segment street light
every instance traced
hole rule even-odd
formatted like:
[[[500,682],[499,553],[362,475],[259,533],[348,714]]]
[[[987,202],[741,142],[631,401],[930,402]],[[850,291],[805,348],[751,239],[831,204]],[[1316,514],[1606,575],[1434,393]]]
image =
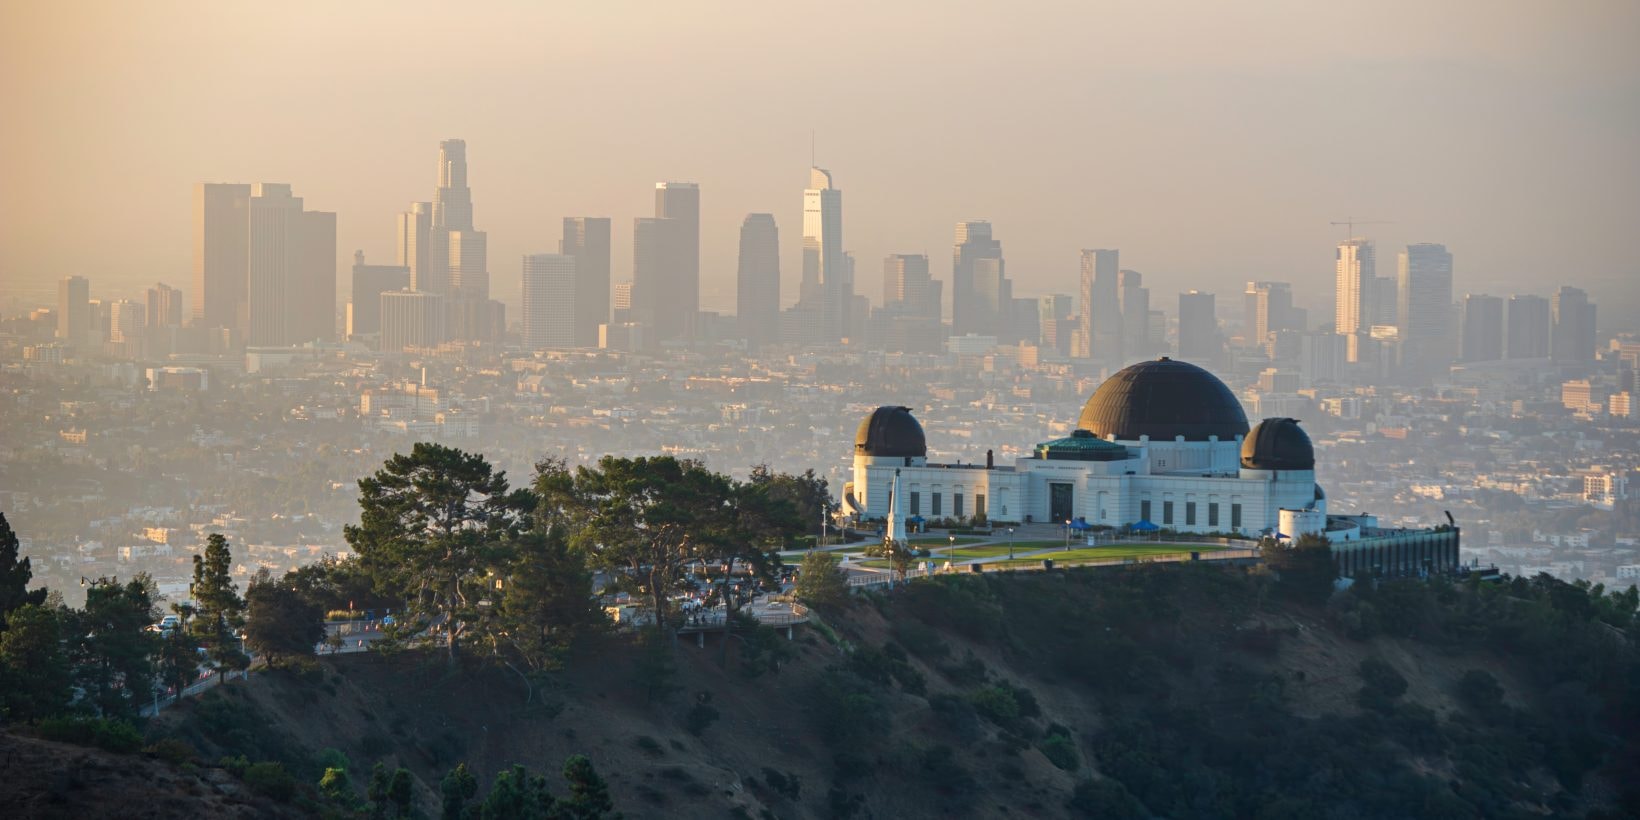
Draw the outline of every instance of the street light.
[[[1014,559],[1014,528],[1008,528],[1009,538],[1009,557],[1010,561]]]
[[[953,556],[955,536],[948,534],[948,541],[947,564],[949,566]]]
[[[1066,518],[1065,523],[1065,551],[1069,552],[1070,540],[1070,534],[1071,520]]]

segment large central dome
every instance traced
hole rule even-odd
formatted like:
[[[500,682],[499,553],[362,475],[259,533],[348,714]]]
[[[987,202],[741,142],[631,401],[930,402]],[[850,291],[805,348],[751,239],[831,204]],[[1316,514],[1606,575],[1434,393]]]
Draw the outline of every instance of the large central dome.
[[[1134,441],[1145,435],[1155,440],[1172,440],[1181,435],[1188,441],[1205,441],[1213,436],[1228,441],[1247,434],[1250,426],[1239,400],[1224,383],[1206,370],[1191,364],[1164,357],[1158,360],[1139,363],[1123,369],[1102,383],[1086,403],[1079,417],[1078,427],[1103,438],[1114,436],[1117,440]]]
[[[913,417],[909,408],[901,406],[881,406],[874,411],[858,426],[855,447],[857,454],[875,457],[904,457],[925,458],[927,454],[925,434],[919,422]]]

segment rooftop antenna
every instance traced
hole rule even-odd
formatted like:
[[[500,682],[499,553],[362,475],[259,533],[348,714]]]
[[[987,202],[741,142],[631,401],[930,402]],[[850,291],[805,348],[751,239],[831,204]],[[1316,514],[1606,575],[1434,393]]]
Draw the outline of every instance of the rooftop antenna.
[[[1357,218],[1347,216],[1345,221],[1333,221],[1329,223],[1333,226],[1346,226],[1348,233],[1348,238],[1355,238],[1354,226],[1358,224],[1364,225],[1373,224],[1395,224],[1389,221],[1356,219]]]

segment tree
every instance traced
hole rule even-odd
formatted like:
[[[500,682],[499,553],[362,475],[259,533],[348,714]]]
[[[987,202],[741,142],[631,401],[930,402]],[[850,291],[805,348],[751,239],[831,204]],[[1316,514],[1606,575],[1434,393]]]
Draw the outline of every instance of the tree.
[[[443,626],[450,660],[455,661],[463,631],[475,618],[476,593],[495,561],[497,546],[517,532],[520,513],[528,507],[528,493],[510,493],[504,472],[495,472],[482,456],[431,443],[417,443],[410,455],[396,454],[373,476],[360,480],[361,524],[344,528],[344,537],[359,555],[364,569],[374,578],[377,588],[405,601],[410,614],[428,620],[431,627]]]
[[[592,580],[583,556],[569,547],[563,526],[550,524],[544,532],[536,528],[524,533],[515,542],[516,553],[506,569],[495,634],[510,647],[531,671],[540,672],[559,668],[573,643],[581,637],[599,630],[607,622],[592,592]]]
[[[38,606],[44,605],[47,591],[44,587],[29,591],[27,586],[32,577],[31,560],[26,557],[19,559],[20,541],[2,513],[0,513],[0,633],[6,629],[11,613],[20,607],[31,604]]]
[[[252,577],[246,592],[247,615],[244,628],[247,646],[265,658],[271,667],[286,659],[310,657],[314,655],[316,645],[325,638],[322,607],[298,590],[288,573],[283,581],[274,581],[265,568]]]
[[[703,526],[710,535],[703,540],[703,558],[721,566],[722,576],[717,593],[725,608],[726,626],[737,624],[741,600],[732,587],[740,564],[750,578],[774,581],[774,568],[780,565],[779,550],[803,530],[792,502],[772,493],[768,484],[742,483],[725,479],[722,485],[725,491],[724,502],[712,508],[716,526]],[[727,667],[730,639],[722,642],[722,664]],[[734,633],[731,629],[726,635],[738,637]]]
[[[606,455],[595,468],[579,467],[572,473],[560,462],[543,462],[537,465],[536,493],[541,499],[541,518],[568,522],[574,533],[570,544],[588,555],[594,564],[610,569],[621,583],[649,597],[657,631],[665,631],[670,594],[676,589],[686,565],[702,557],[705,543],[721,538],[728,493],[727,479],[706,469],[700,462],[664,457],[618,458]]]
[[[175,692],[175,698],[180,699],[185,689],[194,682],[199,668],[200,661],[193,641],[185,630],[179,627],[163,637],[158,658],[157,673],[161,684],[172,688]]]
[[[388,784],[388,796],[398,811],[398,817],[405,818],[411,816],[414,803],[414,794],[412,776],[408,769],[399,766],[394,772]]]
[[[333,801],[351,803],[353,799],[352,787],[346,769],[342,768],[328,767],[325,771],[318,784],[320,792],[327,798]]]
[[[845,576],[840,570],[840,559],[833,553],[814,551],[805,555],[801,563],[794,591],[798,598],[811,606],[820,608],[841,606],[847,599],[849,593]]]
[[[160,637],[146,628],[157,618],[151,591],[152,581],[143,573],[122,585],[116,580],[99,579],[88,587],[85,609],[72,613],[67,622],[68,652],[76,684],[82,689],[89,704],[103,717],[135,718],[139,706],[148,701],[154,685],[153,656],[160,651]]]
[[[190,585],[194,616],[189,630],[205,644],[212,662],[217,668],[244,669],[249,661],[238,648],[235,632],[243,623],[244,601],[239,594],[231,573],[231,550],[225,537],[219,533],[211,533],[203,555],[193,556],[193,579]]]
[[[1266,564],[1277,572],[1280,582],[1278,589],[1293,599],[1310,603],[1322,603],[1331,595],[1337,573],[1329,542],[1323,534],[1304,534],[1288,544],[1276,543],[1263,548],[1262,553]]]
[[[1360,662],[1359,672],[1364,684],[1358,695],[1359,702],[1363,707],[1381,711],[1389,711],[1395,700],[1405,693],[1408,687],[1408,682],[1396,669],[1381,659],[1369,657]]]
[[[601,818],[618,818],[606,782],[597,774],[591,761],[583,755],[573,755],[565,760],[562,774],[569,785],[569,797],[562,802],[562,816],[571,820],[597,820]]]
[[[545,778],[540,776],[530,777],[523,765],[515,765],[509,770],[504,770],[497,774],[490,791],[480,805],[478,816],[484,820],[557,820],[557,802],[548,790]]]
[[[462,820],[466,815],[469,801],[477,794],[477,782],[464,763],[460,763],[443,778],[440,784],[442,803],[441,817],[445,820]]]
[[[0,715],[12,720],[33,721],[56,714],[67,708],[71,695],[69,667],[62,645],[58,615],[53,611],[35,603],[26,603],[9,612],[8,628],[0,636]]]
[[[749,480],[751,484],[763,487],[773,498],[785,500],[792,504],[804,532],[819,535],[822,531],[821,521],[830,519],[837,508],[837,504],[830,495],[827,480],[810,469],[799,475],[775,472],[766,464],[752,466]]]

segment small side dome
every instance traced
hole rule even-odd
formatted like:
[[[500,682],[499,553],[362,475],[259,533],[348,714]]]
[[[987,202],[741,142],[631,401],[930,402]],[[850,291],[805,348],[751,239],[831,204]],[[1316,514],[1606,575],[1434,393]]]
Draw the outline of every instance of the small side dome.
[[[907,457],[926,458],[927,452],[925,434],[920,424],[911,414],[910,408],[901,406],[884,406],[878,408],[861,422],[857,430],[855,448],[856,454],[875,457]]]
[[[1315,465],[1314,450],[1310,439],[1300,426],[1298,420],[1290,418],[1269,418],[1260,422],[1252,428],[1243,440],[1240,453],[1240,463],[1243,468],[1267,470],[1313,470]]]

